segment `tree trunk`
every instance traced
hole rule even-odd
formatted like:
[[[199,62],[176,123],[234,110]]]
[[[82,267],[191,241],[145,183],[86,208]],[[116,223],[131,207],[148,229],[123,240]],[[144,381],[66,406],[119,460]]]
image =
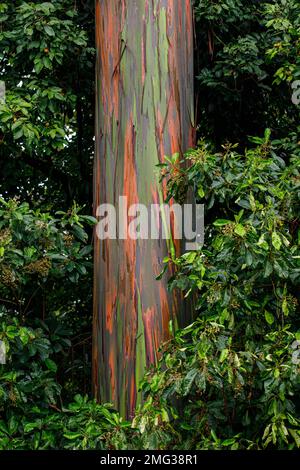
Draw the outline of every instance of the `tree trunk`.
[[[118,209],[120,196],[128,196],[128,206],[140,202],[148,207],[153,203],[163,203],[164,190],[158,182],[158,172],[156,165],[165,161],[163,156],[186,151],[193,143],[193,30],[191,0],[96,0],[97,79],[96,150],[94,180],[94,200],[95,210],[101,203],[111,203]],[[136,405],[141,399],[137,386],[144,373],[145,368],[156,361],[159,345],[169,338],[169,323],[171,319],[175,323],[180,310],[180,301],[175,293],[167,292],[167,275],[159,281],[155,280],[162,268],[162,262],[170,248],[165,240],[100,240],[95,236],[94,332],[93,357],[93,383],[95,396],[103,402],[111,401],[124,416],[131,417]]]

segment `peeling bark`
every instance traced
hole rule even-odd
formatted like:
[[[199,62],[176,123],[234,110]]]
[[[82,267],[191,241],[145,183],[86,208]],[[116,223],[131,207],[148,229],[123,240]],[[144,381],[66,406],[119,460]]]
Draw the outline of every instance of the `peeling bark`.
[[[191,0],[96,0],[97,83],[96,148],[94,179],[94,205],[96,209],[101,203],[110,203],[118,207],[119,195],[128,196],[128,204],[142,203],[149,207],[153,203],[163,203],[164,189],[159,185],[156,164],[164,161],[164,155],[186,151],[193,143],[193,33]],[[162,260],[168,253],[168,245],[165,240],[99,240],[95,237],[94,329],[93,360],[93,380],[95,396],[100,400],[113,402],[119,411],[126,417],[130,417],[141,398],[136,388],[146,368],[157,359],[157,352],[161,343],[169,338],[169,320],[177,321],[180,309],[180,298],[167,290],[167,276],[159,281],[155,280],[162,268]]]

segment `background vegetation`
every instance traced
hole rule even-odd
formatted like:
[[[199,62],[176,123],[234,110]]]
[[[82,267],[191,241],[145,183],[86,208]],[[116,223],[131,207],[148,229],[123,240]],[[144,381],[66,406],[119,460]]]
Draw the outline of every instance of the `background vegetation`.
[[[298,1],[195,0],[196,40],[196,96],[199,145],[184,157],[190,161],[189,169],[178,172],[178,155],[172,156],[163,176],[168,179],[169,194],[178,199],[191,185],[199,202],[204,202],[206,209],[206,240],[203,249],[166,262],[175,263],[176,275],[169,285],[196,299],[195,323],[175,333],[172,341],[164,347],[160,364],[147,374],[142,384],[146,400],[132,423],[125,423],[109,405],[97,405],[90,398],[91,303],[92,287],[91,228],[95,221],[90,217],[94,122],[94,2],[69,0],[46,2],[0,2],[0,79],[6,83],[6,100],[0,108],[0,338],[7,346],[7,364],[0,366],[0,449],[75,449],[130,448],[237,449],[294,448],[300,446],[299,359],[298,343],[300,336],[298,292],[299,288],[299,205],[300,107],[292,101],[292,85],[300,76],[300,6]]]

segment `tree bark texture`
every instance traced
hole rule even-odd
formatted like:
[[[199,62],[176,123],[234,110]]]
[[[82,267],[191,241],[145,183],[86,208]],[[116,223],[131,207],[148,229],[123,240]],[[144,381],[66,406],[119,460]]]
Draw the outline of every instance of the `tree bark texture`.
[[[118,209],[119,196],[128,196],[128,206],[140,202],[148,207],[152,204],[163,203],[166,189],[158,182],[157,164],[164,162],[164,156],[184,152],[193,145],[194,126],[193,105],[193,26],[191,0],[96,0],[97,79],[96,84],[96,148],[94,178],[94,210],[102,203],[111,203]],[[138,386],[146,367],[157,360],[158,347],[169,338],[169,323],[171,319],[175,325],[180,311],[181,300],[176,293],[170,293],[167,288],[168,274],[158,281],[154,278],[161,272],[164,257],[168,255],[170,248],[166,240],[100,240],[95,236],[94,326],[93,341],[93,383],[95,396],[103,402],[112,402],[123,415],[130,419],[136,405],[141,399]],[[179,250],[179,243],[175,242],[175,249]]]

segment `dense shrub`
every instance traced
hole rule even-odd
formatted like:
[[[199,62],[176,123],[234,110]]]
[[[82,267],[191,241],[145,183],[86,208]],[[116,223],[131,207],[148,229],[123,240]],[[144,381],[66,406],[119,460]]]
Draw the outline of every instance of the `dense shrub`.
[[[0,339],[6,350],[6,363],[0,366],[0,417],[2,421],[2,430],[12,427],[14,433],[18,431],[17,424],[24,415],[26,420],[37,409],[55,409],[61,406],[61,400],[69,398],[82,387],[84,381],[90,381],[90,372],[89,360],[85,363],[74,352],[79,338],[84,342],[86,338],[82,333],[88,320],[90,330],[91,318],[85,311],[86,305],[78,300],[75,286],[84,281],[88,293],[91,276],[91,249],[85,227],[90,224],[94,224],[94,219],[88,216],[82,215],[76,205],[70,212],[53,215],[39,210],[32,210],[27,203],[21,203],[15,199],[7,201],[0,199]]]
[[[293,92],[292,83],[300,77],[299,48],[300,26],[299,28],[300,8],[298,0],[275,0],[271,1],[253,0],[194,0],[197,38],[196,47],[196,67],[197,121],[202,135],[220,146],[225,140],[236,141],[245,146],[249,135],[261,135],[266,127],[272,128],[274,138],[280,138],[286,136],[290,129],[299,123],[299,107],[293,106],[291,101]]]
[[[145,437],[145,445],[156,442],[158,446],[203,449],[229,447],[233,449],[244,449],[274,447],[279,449],[300,446],[300,328],[298,294],[300,279],[299,249],[300,239],[299,221],[300,183],[300,149],[297,141],[287,153],[280,142],[269,141],[270,133],[266,131],[264,139],[253,139],[260,144],[240,155],[236,145],[224,144],[222,152],[215,153],[203,142],[186,156],[192,164],[178,176],[178,156],[174,155],[172,165],[167,168],[168,183],[171,194],[178,194],[178,184],[195,187],[198,202],[205,203],[206,213],[205,243],[202,249],[184,254],[181,258],[167,261],[175,264],[177,271],[170,287],[182,289],[186,296],[193,296],[198,317],[193,324],[178,333],[166,347],[158,368],[148,373],[142,388],[148,395],[147,403],[135,419]]]
[[[110,406],[97,404],[86,396],[76,395],[73,401],[66,408],[58,409],[40,408],[36,406],[32,406],[27,410],[26,414],[20,415],[11,412],[7,421],[0,421],[0,450],[56,450],[60,449],[75,450],[97,450],[114,449],[118,450],[131,449],[134,444],[138,447],[138,435],[130,429],[131,424],[122,420],[119,416]]]

